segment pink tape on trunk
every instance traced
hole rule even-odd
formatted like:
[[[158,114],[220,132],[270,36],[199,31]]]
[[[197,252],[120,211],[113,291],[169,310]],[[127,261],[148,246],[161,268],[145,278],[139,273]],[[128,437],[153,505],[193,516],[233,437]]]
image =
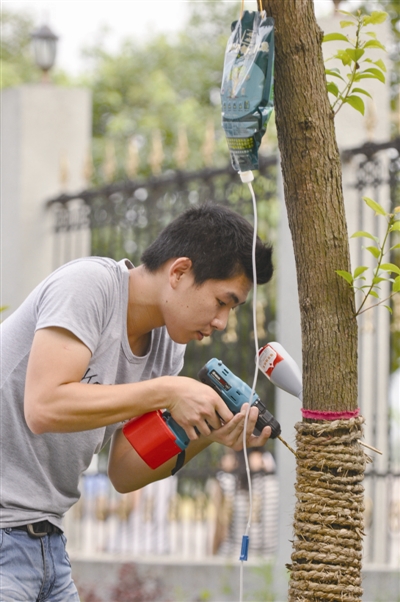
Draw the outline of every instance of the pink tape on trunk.
[[[331,421],[345,419],[350,419],[358,416],[360,412],[360,407],[353,411],[345,411],[341,412],[327,411],[328,412],[321,411],[317,411],[309,410],[301,408],[303,418],[315,420],[324,420]]]

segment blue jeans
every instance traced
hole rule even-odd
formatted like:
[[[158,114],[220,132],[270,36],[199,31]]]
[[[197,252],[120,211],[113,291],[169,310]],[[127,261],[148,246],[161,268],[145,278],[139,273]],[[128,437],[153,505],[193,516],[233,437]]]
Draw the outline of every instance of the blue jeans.
[[[7,528],[0,530],[0,602],[80,602],[79,596],[71,575],[71,566],[65,546],[66,540],[64,535],[55,533],[39,538],[32,538],[26,531]]]

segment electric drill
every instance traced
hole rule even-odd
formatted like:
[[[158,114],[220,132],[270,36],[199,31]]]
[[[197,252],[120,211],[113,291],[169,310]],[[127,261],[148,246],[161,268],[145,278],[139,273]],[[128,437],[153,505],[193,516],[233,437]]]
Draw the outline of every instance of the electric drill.
[[[267,409],[260,399],[256,392],[253,392],[253,397],[250,401],[252,391],[250,387],[243,381],[229,370],[220,360],[213,358],[201,369],[198,375],[200,381],[212,387],[222,398],[233,414],[239,413],[243,404],[248,402],[259,410],[259,415],[256,424],[256,428],[260,433],[266,425],[271,427],[271,439],[279,437],[281,430],[280,424]]]
[[[158,410],[131,419],[123,426],[123,432],[125,436],[143,460],[153,469],[157,468],[173,457],[186,449],[189,443],[189,439],[183,428],[174,420],[169,412]],[[210,386],[217,392],[227,405],[234,415],[239,413],[243,404],[248,402],[259,410],[259,414],[256,425],[256,429],[261,432],[265,426],[271,426],[271,438],[279,437],[281,432],[280,425],[264,405],[257,394],[253,393],[253,398],[250,403],[251,388],[238,377],[231,372],[220,360],[213,358],[201,369],[198,375],[200,381]]]

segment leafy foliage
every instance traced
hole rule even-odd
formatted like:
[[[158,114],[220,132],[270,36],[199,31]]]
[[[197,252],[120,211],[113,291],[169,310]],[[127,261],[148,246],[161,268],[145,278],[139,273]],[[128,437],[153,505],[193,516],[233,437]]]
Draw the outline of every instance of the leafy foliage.
[[[188,157],[187,169],[197,169],[203,166],[201,152],[207,123],[212,123],[217,133],[215,155],[217,163],[224,164],[228,163],[228,152],[220,124],[219,91],[225,47],[229,32],[229,24],[237,14],[237,8],[223,3],[212,3],[205,6],[201,4],[192,6],[192,15],[186,28],[172,39],[165,34],[159,35],[140,45],[131,39],[125,41],[116,54],[106,53],[101,43],[85,51],[86,58],[91,60],[90,74],[82,82],[93,90],[94,122],[93,126],[95,163],[99,163],[104,153],[104,139],[112,139],[115,146],[118,167],[116,178],[124,176],[124,154],[130,139],[134,138],[139,148],[141,162],[140,173],[144,176],[150,175],[150,169],[145,160],[151,153],[152,136],[155,130],[161,131],[165,169],[176,167],[175,152],[178,144],[179,130],[185,128],[189,148],[197,150]]]
[[[391,100],[391,107],[393,112],[398,115],[400,110],[400,4],[399,0],[380,0],[375,4],[383,10],[387,12],[389,16],[391,27],[391,35],[392,39],[388,50],[391,62],[390,78]],[[392,129],[394,135],[400,133],[400,120],[395,117],[392,123]],[[361,8],[366,11],[370,10],[371,0],[365,0]]]
[[[31,48],[31,34],[35,27],[33,14],[29,12],[15,12],[3,7],[0,14],[1,31],[0,42],[0,67],[1,73],[0,84],[0,88],[5,88],[17,86],[26,83],[38,83],[41,79],[41,73],[35,64]],[[62,85],[69,85],[73,83],[72,78],[69,78],[61,69],[53,69],[51,77],[53,82]]]
[[[400,219],[396,219],[400,216],[400,207],[395,208],[394,213],[389,213],[378,203],[368,197],[364,197],[363,199],[367,206],[375,212],[376,216],[384,217],[387,221],[387,227],[382,243],[379,238],[366,231],[358,231],[353,234],[351,238],[365,238],[373,243],[364,248],[372,254],[376,261],[376,265],[369,283],[366,283],[366,278],[365,274],[368,270],[368,266],[358,266],[354,271],[352,275],[349,271],[337,270],[336,273],[346,281],[354,290],[362,292],[362,300],[355,314],[359,315],[371,307],[365,307],[369,296],[379,300],[372,307],[376,306],[388,301],[391,297],[400,291],[400,267],[393,263],[389,262],[384,262],[384,256],[394,250],[400,248],[400,243],[396,243],[387,250],[387,246],[391,237],[397,236],[400,231]],[[381,300],[379,292],[383,282],[387,282],[391,284],[391,293],[388,298]],[[391,312],[393,311],[389,305],[384,306]]]
[[[0,84],[1,88],[19,85],[22,83],[38,81],[39,75],[30,52],[30,35],[34,28],[33,20],[30,15],[15,13],[3,8],[0,15],[1,27],[0,45],[1,51],[0,65],[1,71],[1,80]]]
[[[357,15],[344,11],[340,11],[347,18],[339,22],[342,29],[355,28],[355,34],[353,38],[350,34],[336,33],[331,33],[324,36],[323,42],[340,41],[345,42],[345,49],[339,49],[329,60],[338,59],[347,70],[346,79],[341,73],[340,69],[335,67],[326,69],[328,92],[336,98],[331,105],[335,114],[341,109],[344,104],[348,104],[363,115],[365,111],[365,104],[361,95],[372,98],[369,92],[363,87],[354,87],[365,79],[375,79],[385,84],[386,66],[382,59],[372,60],[369,56],[370,49],[387,51],[385,47],[378,39],[375,32],[369,28],[384,22],[388,15],[382,11],[374,11],[369,15],[361,14],[360,10]]]

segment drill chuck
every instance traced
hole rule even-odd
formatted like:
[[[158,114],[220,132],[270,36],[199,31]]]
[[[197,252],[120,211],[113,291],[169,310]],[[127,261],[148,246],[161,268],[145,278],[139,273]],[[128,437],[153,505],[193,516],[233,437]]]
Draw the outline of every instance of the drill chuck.
[[[259,398],[257,401],[252,404],[252,407],[257,407],[259,411],[259,415],[256,424],[256,428],[260,433],[264,427],[269,426],[271,427],[271,434],[270,438],[273,439],[277,438],[281,433],[281,428],[279,422],[275,418],[266,408]]]

